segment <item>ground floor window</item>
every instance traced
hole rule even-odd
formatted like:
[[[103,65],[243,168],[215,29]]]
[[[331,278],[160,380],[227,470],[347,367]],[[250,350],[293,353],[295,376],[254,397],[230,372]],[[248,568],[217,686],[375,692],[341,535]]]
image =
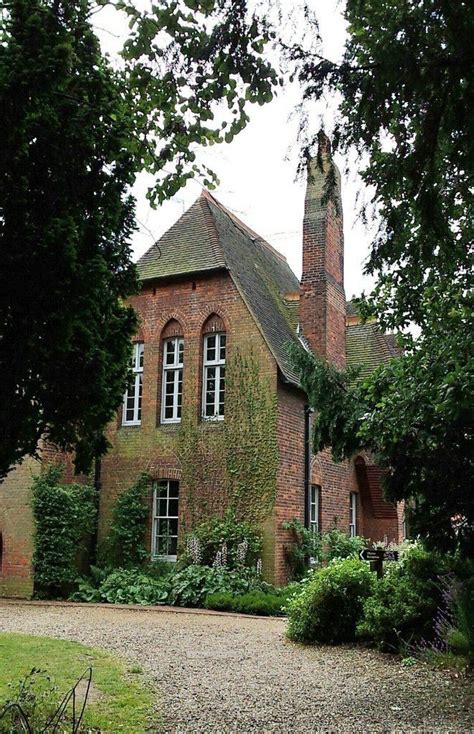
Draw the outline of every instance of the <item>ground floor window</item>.
[[[177,552],[179,505],[179,482],[174,480],[162,480],[154,484],[153,501],[153,521],[152,544],[152,556],[163,558],[170,561],[175,561],[177,557]]]
[[[349,534],[352,538],[357,535],[357,493],[353,492],[354,493],[350,493],[350,505]]]
[[[310,492],[310,510],[309,514],[310,520],[310,530],[314,533],[320,532],[320,499],[321,489],[319,485],[311,485]]]

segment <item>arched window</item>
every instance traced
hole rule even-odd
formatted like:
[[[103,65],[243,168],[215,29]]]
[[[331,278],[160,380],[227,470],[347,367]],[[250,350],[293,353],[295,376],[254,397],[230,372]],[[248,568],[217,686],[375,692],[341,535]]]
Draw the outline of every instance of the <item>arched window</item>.
[[[132,372],[132,377],[124,396],[122,420],[122,425],[140,425],[141,419],[143,376],[144,348],[144,342],[137,342],[133,344],[132,362],[131,366]]]
[[[163,343],[162,393],[161,410],[161,423],[175,423],[180,422],[182,413],[183,360],[184,350],[184,342],[182,328],[178,321],[172,319],[166,326],[162,333]]]
[[[226,334],[224,324],[221,318],[214,313],[206,322],[203,328],[203,381],[202,410],[203,420],[220,420],[224,419],[225,383],[226,343]]]

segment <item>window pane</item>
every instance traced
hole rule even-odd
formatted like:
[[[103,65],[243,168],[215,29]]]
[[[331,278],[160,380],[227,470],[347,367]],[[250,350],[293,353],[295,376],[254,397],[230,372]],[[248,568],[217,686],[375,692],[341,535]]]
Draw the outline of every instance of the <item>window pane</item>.
[[[158,509],[158,514],[163,517],[163,516],[166,517],[167,515],[167,498],[163,498],[159,500]]]
[[[206,361],[215,361],[216,357],[216,335],[209,335],[206,339]]]
[[[143,386],[142,382],[143,380],[143,376],[141,372],[138,377],[138,397],[137,416],[137,420],[141,421],[142,394],[142,388]]]
[[[170,519],[168,522],[168,534],[171,536],[176,536],[178,531],[178,520],[177,518],[175,519]]]
[[[173,340],[169,340],[165,342],[166,350],[165,361],[167,365],[173,365],[175,360],[175,341]]]
[[[168,543],[168,549],[167,554],[170,555],[177,555],[177,537],[170,537]]]
[[[183,362],[184,342],[183,339],[179,339],[178,344],[178,363],[181,365]]]
[[[167,482],[160,482],[157,486],[157,493],[159,497],[166,497],[167,493]]]
[[[137,358],[136,362],[137,364],[137,368],[142,369],[143,369],[144,355],[144,344],[140,342],[137,346]]]
[[[162,536],[158,536],[156,546],[158,555],[167,555],[167,538]]]
[[[220,334],[220,345],[219,356],[220,360],[225,360],[226,348],[226,335],[224,334]]]
[[[168,513],[170,517],[178,517],[178,499],[170,499],[169,504]]]
[[[179,497],[179,482],[177,481],[170,480],[169,483],[169,496],[175,498]]]

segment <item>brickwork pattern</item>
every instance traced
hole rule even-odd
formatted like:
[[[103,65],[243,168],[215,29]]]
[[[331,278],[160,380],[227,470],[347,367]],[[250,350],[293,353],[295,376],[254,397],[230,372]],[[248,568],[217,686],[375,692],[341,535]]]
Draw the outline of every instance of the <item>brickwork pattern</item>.
[[[142,471],[148,471],[153,480],[164,478],[181,478],[177,447],[178,424],[160,425],[162,382],[162,344],[164,335],[169,336],[168,326],[172,319],[179,324],[179,330],[184,339],[183,403],[191,407],[196,417],[201,415],[202,378],[202,352],[203,334],[220,324],[224,325],[227,336],[227,360],[231,359],[233,350],[238,349],[243,354],[252,354],[259,364],[261,377],[269,379],[276,389],[277,373],[276,364],[255,322],[228,273],[221,272],[185,279],[144,285],[139,295],[130,300],[140,318],[140,330],[136,340],[144,340],[144,369],[141,426],[127,427],[121,426],[121,415],[109,426],[108,437],[112,447],[102,461],[102,486],[99,519],[99,543],[103,542],[110,526],[112,509],[119,493],[131,485]],[[185,521],[186,487],[180,486],[180,506],[181,520]],[[147,531],[147,543],[151,548],[151,519]],[[210,488],[202,487],[203,494]],[[219,430],[217,423],[213,428]],[[152,501],[150,492],[150,510]]]

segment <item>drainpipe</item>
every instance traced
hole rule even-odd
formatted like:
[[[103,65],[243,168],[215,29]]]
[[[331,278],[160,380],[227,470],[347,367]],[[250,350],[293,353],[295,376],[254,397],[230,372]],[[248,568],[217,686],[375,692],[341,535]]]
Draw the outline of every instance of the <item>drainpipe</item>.
[[[94,464],[94,479],[93,483],[95,491],[95,501],[97,512],[97,518],[95,528],[91,539],[90,550],[90,565],[95,565],[97,560],[98,532],[98,517],[100,502],[100,493],[102,484],[101,481],[101,460],[99,456],[96,456]]]
[[[310,477],[311,461],[311,448],[310,425],[311,408],[307,405],[305,405],[304,410],[304,524],[307,529],[309,526]]]

